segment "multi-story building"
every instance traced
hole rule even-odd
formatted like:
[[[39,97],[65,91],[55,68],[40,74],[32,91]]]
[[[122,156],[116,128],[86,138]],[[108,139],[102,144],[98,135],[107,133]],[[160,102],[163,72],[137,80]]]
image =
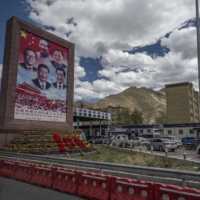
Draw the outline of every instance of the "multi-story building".
[[[123,110],[127,109],[125,107],[117,106],[113,107],[115,106],[108,106],[107,108],[95,109],[91,109],[94,110],[98,110],[98,111],[110,113],[111,117],[111,120],[102,120],[101,123],[103,125],[117,125],[117,113],[122,110]],[[100,125],[100,121],[98,119],[97,121],[93,121],[92,125]],[[84,121],[86,122],[82,122],[82,126],[87,126],[91,123],[88,121]]]
[[[180,83],[165,85],[166,91],[167,114],[167,123],[170,124],[195,123],[198,123],[200,119],[199,116],[199,109],[198,92],[193,89],[193,84],[188,82],[183,82],[185,83]]]

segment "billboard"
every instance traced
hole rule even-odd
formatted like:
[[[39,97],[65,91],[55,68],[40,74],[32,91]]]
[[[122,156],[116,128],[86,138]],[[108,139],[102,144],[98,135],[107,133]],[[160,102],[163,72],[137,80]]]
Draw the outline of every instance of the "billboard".
[[[45,39],[27,31],[21,29],[20,34],[20,41],[18,55],[17,77],[16,88],[16,92],[14,112],[14,119],[30,120],[45,121],[62,122],[66,122],[67,104],[68,75],[68,49]]]

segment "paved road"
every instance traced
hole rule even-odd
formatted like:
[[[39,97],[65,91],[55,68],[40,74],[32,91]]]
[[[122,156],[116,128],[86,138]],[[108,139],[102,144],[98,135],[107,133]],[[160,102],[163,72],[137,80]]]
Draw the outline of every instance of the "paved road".
[[[11,179],[5,178],[0,176],[0,200],[82,200],[85,198],[81,198],[60,192],[45,188],[29,184]]]

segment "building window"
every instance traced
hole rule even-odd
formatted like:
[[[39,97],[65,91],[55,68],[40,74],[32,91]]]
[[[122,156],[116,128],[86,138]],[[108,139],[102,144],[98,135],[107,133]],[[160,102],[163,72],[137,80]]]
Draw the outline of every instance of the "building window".
[[[151,133],[151,129],[147,129],[147,133]]]
[[[95,135],[97,135],[95,136],[100,135],[99,130],[95,130]]]
[[[101,132],[103,133],[100,135],[105,135],[105,130],[103,129]]]
[[[170,130],[168,130],[168,134],[172,134],[172,131]]]
[[[190,134],[194,134],[194,130],[191,129],[189,130]]]
[[[143,130],[141,128],[140,133],[143,133]]]
[[[83,130],[85,131],[85,135],[88,136],[89,136],[90,132],[90,130]]]
[[[183,134],[183,130],[179,130],[179,134]]]

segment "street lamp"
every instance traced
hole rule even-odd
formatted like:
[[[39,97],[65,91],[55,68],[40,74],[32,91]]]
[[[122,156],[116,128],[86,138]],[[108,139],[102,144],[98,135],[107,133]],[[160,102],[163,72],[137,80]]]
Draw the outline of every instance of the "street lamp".
[[[200,93],[200,43],[199,28],[199,5],[198,0],[196,0],[196,22],[197,38],[197,54],[198,70],[198,77],[199,93]],[[199,106],[200,104],[200,95],[199,96]]]

